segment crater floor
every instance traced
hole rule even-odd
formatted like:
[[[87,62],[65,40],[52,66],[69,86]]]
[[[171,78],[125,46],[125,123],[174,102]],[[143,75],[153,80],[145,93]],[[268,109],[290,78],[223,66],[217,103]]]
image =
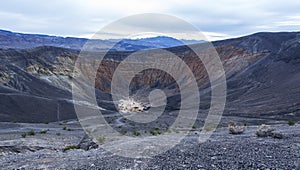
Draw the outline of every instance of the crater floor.
[[[81,149],[71,149],[64,152],[63,149],[68,146],[77,145],[81,140],[85,133],[77,121],[70,121],[66,122],[57,122],[46,124],[16,123],[0,122],[0,169],[151,169],[155,168],[160,169],[187,169],[191,168],[200,169],[300,169],[300,124],[298,123],[292,126],[286,124],[273,124],[272,126],[285,136],[283,139],[265,138],[260,138],[256,137],[255,132],[259,126],[253,125],[247,126],[245,133],[238,135],[232,135],[228,133],[228,129],[224,127],[218,128],[209,139],[209,140],[203,143],[198,142],[197,129],[193,130],[181,143],[164,153],[147,159],[141,158],[136,159],[121,157],[113,154],[100,147],[86,151]],[[37,132],[35,135],[28,135],[24,138],[20,135],[31,131]],[[42,131],[48,131],[45,133],[39,133]]]

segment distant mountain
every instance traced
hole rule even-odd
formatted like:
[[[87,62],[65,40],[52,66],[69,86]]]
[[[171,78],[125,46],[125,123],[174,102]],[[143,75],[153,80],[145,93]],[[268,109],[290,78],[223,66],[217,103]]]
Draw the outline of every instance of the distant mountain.
[[[16,33],[4,30],[0,30],[0,48],[5,49],[13,48],[14,49],[26,49],[38,47],[43,46],[48,46],[59,47],[77,50],[80,50],[89,39],[84,38],[80,38],[66,37],[67,38],[56,36],[52,36],[36,34],[28,34]],[[126,39],[120,40],[116,39],[106,40],[90,40],[91,44],[90,50],[95,51],[103,51],[109,49],[113,51],[132,51],[149,49],[160,48],[165,48],[177,46],[199,42],[200,41],[188,40],[178,40],[170,37],[162,36],[147,38],[137,39]],[[113,48],[109,48],[113,46]]]
[[[66,37],[68,38],[61,37],[44,35],[34,34],[26,34],[10,32],[11,31],[0,30],[0,48],[6,49],[10,48],[17,49],[24,49],[33,48],[41,46],[51,46],[67,48],[75,49],[79,49],[86,43],[88,39],[80,38],[74,38]]]
[[[283,32],[281,33],[259,33],[243,37],[213,42],[223,64],[227,79],[227,101],[224,116],[246,117],[281,120],[300,120],[300,32]],[[78,42],[80,40],[64,38],[34,35],[33,41],[26,39],[21,35],[7,33],[6,40],[19,45],[14,49],[0,49],[0,121],[9,121],[37,122],[62,120],[76,117],[74,110],[71,92],[71,85],[74,80],[73,67],[80,51],[58,47],[38,47],[30,49],[21,49],[23,42],[25,47],[33,47],[38,38],[41,42],[56,43],[55,39],[68,42],[59,45],[70,47],[73,41]],[[150,69],[142,72],[130,82],[132,93],[142,98],[149,90],[158,88],[167,91],[168,101],[167,110],[178,110],[180,100],[175,80],[163,71]],[[132,53],[128,52],[110,51],[99,67],[96,79],[96,90],[97,100],[100,106],[107,110],[108,114],[115,110],[114,105],[110,103],[110,84],[115,70],[122,59]],[[202,94],[200,112],[205,114],[210,105],[210,89],[208,75],[204,66],[195,54],[185,46],[170,47],[167,50],[179,56],[192,70],[199,86],[199,90]],[[126,49],[137,49],[129,47],[128,43],[138,48],[150,48],[150,44],[156,44],[160,47],[164,46],[163,42],[171,42],[167,46],[171,44],[180,44],[176,40],[162,37],[134,40],[124,40],[117,46]],[[155,54],[155,50],[147,50],[148,58]],[[201,43],[192,45],[200,49],[205,44]],[[19,37],[20,42],[15,41]],[[172,64],[168,66],[176,68]],[[3,36],[1,41],[3,47]]]

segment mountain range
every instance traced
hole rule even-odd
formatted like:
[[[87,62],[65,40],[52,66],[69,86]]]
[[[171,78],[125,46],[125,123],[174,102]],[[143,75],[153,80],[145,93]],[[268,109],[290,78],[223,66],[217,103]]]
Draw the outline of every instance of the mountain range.
[[[43,46],[48,46],[59,47],[77,50],[81,49],[88,40],[91,45],[91,50],[96,51],[116,50],[129,51],[142,50],[146,49],[165,48],[183,45],[186,44],[190,44],[197,43],[205,41],[189,40],[178,40],[174,38],[163,36],[135,39],[110,39],[106,40],[94,39],[90,40],[86,38],[62,37],[56,36],[52,36],[36,34],[31,34],[17,33],[9,31],[4,30],[0,30],[0,47],[4,49],[10,49],[8,48],[17,49],[26,49],[38,47]]]

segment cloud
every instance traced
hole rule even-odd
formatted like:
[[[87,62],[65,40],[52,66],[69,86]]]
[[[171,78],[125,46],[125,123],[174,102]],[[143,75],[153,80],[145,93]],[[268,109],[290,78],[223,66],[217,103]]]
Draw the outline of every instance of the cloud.
[[[298,16],[292,16],[286,17],[286,19],[284,20],[275,22],[274,25],[277,27],[286,27],[295,26],[299,26],[300,28],[300,15]]]
[[[159,13],[172,15],[184,19],[192,24],[204,33],[208,33],[207,37],[212,40],[238,36],[260,31],[272,31],[299,30],[300,26],[299,17],[300,1],[286,0],[283,2],[280,0],[262,0],[258,1],[244,0],[237,1],[235,0],[220,0],[216,1],[198,0],[163,0],[165,1],[157,0],[146,1],[138,0],[126,0],[128,1],[116,0],[107,1],[95,0],[86,1],[84,0],[67,0],[63,1],[59,0],[46,1],[34,0],[11,0],[2,2],[0,8],[0,15],[1,19],[0,26],[1,29],[7,29],[20,32],[41,33],[55,35],[70,36],[89,37],[106,25],[120,18],[135,14],[144,13]],[[165,29],[172,32],[176,29],[182,29],[179,24],[175,27],[171,22],[163,18],[160,19],[164,26],[160,25],[152,25],[153,17],[133,21],[132,24],[146,26],[150,28],[157,27],[157,30],[161,31]],[[189,35],[183,34],[180,36],[186,36],[187,39],[193,39],[192,33]],[[167,24],[173,25],[168,28]]]

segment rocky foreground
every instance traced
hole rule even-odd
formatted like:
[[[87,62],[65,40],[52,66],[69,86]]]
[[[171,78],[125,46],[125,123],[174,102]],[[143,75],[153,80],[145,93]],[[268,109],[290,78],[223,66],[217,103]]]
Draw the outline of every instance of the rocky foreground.
[[[140,158],[136,159],[121,157],[108,152],[101,148],[101,143],[99,148],[87,150],[72,148],[79,144],[85,133],[77,121],[71,121],[67,122],[61,122],[37,124],[23,123],[0,123],[0,169],[290,169],[300,169],[300,124],[291,125],[283,124],[271,125],[285,137],[278,139],[270,137],[258,138],[255,133],[259,126],[247,126],[244,133],[236,135],[230,134],[227,128],[218,128],[214,133],[209,140],[204,143],[198,143],[198,139],[197,130],[192,131],[182,142],[170,150],[162,154],[148,159]]]

